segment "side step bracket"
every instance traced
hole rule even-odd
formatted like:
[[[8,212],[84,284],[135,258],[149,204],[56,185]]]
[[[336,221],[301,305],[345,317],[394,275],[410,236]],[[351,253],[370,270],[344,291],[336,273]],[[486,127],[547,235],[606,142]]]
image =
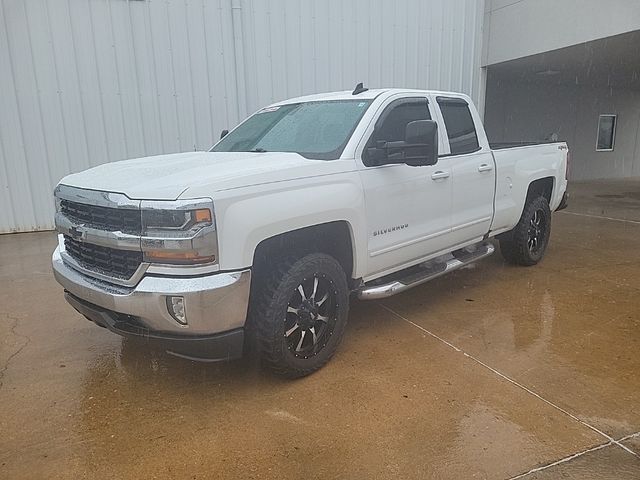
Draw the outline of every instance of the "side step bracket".
[[[486,242],[461,249],[425,262],[417,266],[390,275],[364,285],[357,293],[358,298],[365,300],[371,300],[385,298],[405,291],[488,256],[494,252],[495,248],[491,243]]]

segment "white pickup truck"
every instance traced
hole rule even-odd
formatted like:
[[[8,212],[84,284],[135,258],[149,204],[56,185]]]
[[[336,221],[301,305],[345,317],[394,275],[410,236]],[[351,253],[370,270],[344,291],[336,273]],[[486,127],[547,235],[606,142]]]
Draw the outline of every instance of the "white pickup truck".
[[[564,142],[491,149],[476,108],[465,94],[401,89],[364,89],[360,83],[355,90],[294,98],[261,109],[223,137],[210,151],[163,155],[106,164],[63,178],[55,190],[56,218],[59,242],[52,259],[55,278],[63,286],[68,302],[88,319],[119,334],[141,336],[159,344],[169,353],[196,360],[212,361],[238,358],[249,346],[273,372],[291,377],[302,376],[319,369],[335,352],[345,330],[351,293],[364,300],[394,295],[494,252],[490,238],[496,237],[506,261],[531,266],[542,259],[550,237],[551,212],[566,205],[568,148]]]

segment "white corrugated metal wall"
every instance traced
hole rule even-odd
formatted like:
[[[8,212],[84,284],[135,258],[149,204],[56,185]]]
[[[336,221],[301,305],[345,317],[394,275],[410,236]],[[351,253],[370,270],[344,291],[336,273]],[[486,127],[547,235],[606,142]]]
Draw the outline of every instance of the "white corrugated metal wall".
[[[457,90],[481,97],[480,48],[483,2],[474,0],[21,0],[0,0],[0,232],[52,229],[52,189],[63,175],[110,161],[169,152],[208,148],[222,129],[234,125],[247,114],[272,101],[304,94],[352,88],[358,80],[371,87],[392,86]]]

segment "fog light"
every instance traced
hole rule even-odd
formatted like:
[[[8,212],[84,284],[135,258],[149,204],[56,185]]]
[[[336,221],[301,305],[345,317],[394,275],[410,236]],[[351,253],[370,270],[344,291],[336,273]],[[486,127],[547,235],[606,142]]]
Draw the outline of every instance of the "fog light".
[[[187,325],[186,313],[185,311],[184,298],[179,296],[167,296],[166,299],[167,307],[170,314],[176,321],[182,325]]]

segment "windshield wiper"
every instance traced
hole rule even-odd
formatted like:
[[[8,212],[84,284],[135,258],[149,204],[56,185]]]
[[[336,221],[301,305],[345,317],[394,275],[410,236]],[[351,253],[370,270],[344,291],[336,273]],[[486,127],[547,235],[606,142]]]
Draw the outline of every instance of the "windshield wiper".
[[[257,153],[265,153],[268,151],[262,148],[255,148],[251,150],[248,152]]]

